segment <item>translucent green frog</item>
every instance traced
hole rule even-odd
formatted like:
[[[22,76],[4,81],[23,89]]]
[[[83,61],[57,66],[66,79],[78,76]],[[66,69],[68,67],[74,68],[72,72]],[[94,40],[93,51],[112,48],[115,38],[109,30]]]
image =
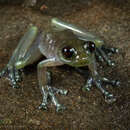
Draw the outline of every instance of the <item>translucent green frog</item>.
[[[64,90],[52,87],[51,80],[51,74],[48,70],[48,67],[59,66],[66,64],[74,67],[81,72],[83,71],[79,67],[87,66],[90,69],[91,73],[85,84],[84,89],[89,91],[93,84],[102,92],[105,97],[105,101],[109,103],[113,102],[117,99],[110,93],[105,90],[102,85],[103,83],[110,84],[113,86],[119,86],[120,82],[116,80],[109,80],[104,77],[102,77],[98,74],[96,64],[96,60],[103,62],[105,61],[110,67],[116,65],[108,57],[108,55],[119,52],[117,48],[106,48],[103,41],[96,36],[88,32],[84,29],[60,20],[54,17],[51,21],[52,27],[51,31],[44,32],[40,32],[36,26],[32,26],[25,34],[20,41],[11,58],[6,66],[0,74],[0,77],[5,76],[9,79],[13,88],[18,88],[18,83],[21,79],[21,69],[30,64],[32,64],[39,59],[44,55],[47,58],[38,63],[37,67],[38,75],[38,79],[40,88],[43,98],[41,105],[40,104],[39,109],[47,109],[48,99],[50,99],[56,107],[56,111],[59,111],[65,109],[65,107],[59,103],[55,95],[57,93],[65,95],[67,94],[67,90]]]

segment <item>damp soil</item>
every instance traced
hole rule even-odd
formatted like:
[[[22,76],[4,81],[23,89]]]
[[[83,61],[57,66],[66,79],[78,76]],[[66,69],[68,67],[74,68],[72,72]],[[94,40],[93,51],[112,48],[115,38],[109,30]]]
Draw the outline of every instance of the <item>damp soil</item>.
[[[90,92],[82,91],[82,88],[85,82],[85,78],[74,70],[73,68],[66,66],[49,68],[53,74],[53,86],[60,88],[67,89],[69,92],[67,96],[60,95],[56,95],[60,102],[68,108],[63,112],[57,113],[53,104],[50,103],[48,111],[44,111],[36,109],[42,101],[42,97],[38,86],[36,64],[26,67],[24,70],[23,80],[19,89],[15,89],[11,88],[9,81],[4,78],[0,78],[0,129],[32,129],[73,130],[77,130],[81,129],[88,130],[130,130],[130,2],[125,0],[107,1],[109,0],[91,0],[84,2],[76,2],[73,0],[69,3],[61,2],[61,4],[56,1],[54,5],[48,2],[47,4],[46,2],[47,10],[43,8],[41,12],[39,8],[29,8],[18,5],[0,5],[0,71],[6,65],[20,39],[26,31],[28,27],[32,24],[36,25],[43,31],[51,27],[49,25],[51,17],[57,17],[85,28],[89,31],[93,32],[102,38],[108,46],[116,47],[120,49],[120,53],[111,57],[116,63],[116,67],[111,68],[106,65],[102,67],[98,66],[98,70],[101,75],[109,78],[110,79],[118,79],[121,83],[121,87],[115,87],[107,86],[107,89],[116,96],[117,100],[114,104],[108,104],[104,101],[104,97],[94,85]]]

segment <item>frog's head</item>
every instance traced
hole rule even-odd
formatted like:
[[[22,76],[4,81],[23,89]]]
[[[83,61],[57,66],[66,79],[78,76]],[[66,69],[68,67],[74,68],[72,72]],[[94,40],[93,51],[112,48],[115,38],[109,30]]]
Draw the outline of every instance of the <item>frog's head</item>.
[[[84,41],[77,39],[73,39],[75,40],[64,41],[62,45],[59,47],[58,51],[58,55],[61,61],[65,63],[66,64],[77,67],[85,66],[89,64],[91,62],[93,54],[94,54],[95,50],[95,43],[91,41]]]

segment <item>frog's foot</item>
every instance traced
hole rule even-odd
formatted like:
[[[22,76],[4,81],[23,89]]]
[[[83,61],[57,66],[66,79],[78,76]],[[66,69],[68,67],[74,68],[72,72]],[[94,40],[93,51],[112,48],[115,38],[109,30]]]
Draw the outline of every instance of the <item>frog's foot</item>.
[[[66,90],[59,89],[50,87],[51,86],[47,86],[44,88],[43,86],[42,89],[43,100],[40,106],[39,105],[39,109],[47,110],[48,109],[47,104],[48,106],[48,100],[49,98],[56,107],[56,110],[57,112],[65,110],[65,107],[59,103],[56,97],[55,96],[56,93],[64,95],[67,95],[68,91]]]
[[[111,48],[105,47],[104,45],[101,47],[104,52],[108,55],[116,54],[119,53],[119,49],[113,47]]]
[[[114,54],[119,52],[120,51],[116,48],[107,48],[103,46],[100,48],[96,48],[96,52],[95,53],[98,60],[102,62],[106,61],[109,66],[115,66],[115,63],[108,58],[109,55]]]
[[[99,88],[102,93],[103,93],[105,97],[105,101],[108,103],[112,103],[116,101],[116,99],[113,95],[113,94],[110,93],[105,90],[102,86],[103,83],[111,85],[110,84],[113,86],[120,86],[120,82],[117,80],[110,80],[104,77],[99,80],[96,80],[95,78],[94,82],[97,88]]]
[[[0,78],[3,77],[7,77],[7,78],[10,82],[12,87],[15,88],[19,88],[19,86],[20,85],[16,84],[22,80],[21,75],[22,71],[20,70],[18,70],[14,67],[10,67],[6,66],[2,71],[0,74]]]
[[[116,101],[116,99],[113,95],[113,94],[110,93],[105,90],[102,85],[103,85],[103,83],[112,85],[113,86],[120,86],[120,82],[117,80],[110,80],[104,77],[99,80],[100,79],[95,79],[91,77],[91,78],[88,79],[86,83],[86,84],[83,89],[89,91],[90,91],[91,88],[93,83],[95,84],[98,89],[99,87],[99,89],[103,94],[105,96],[105,100],[107,103],[111,103]]]

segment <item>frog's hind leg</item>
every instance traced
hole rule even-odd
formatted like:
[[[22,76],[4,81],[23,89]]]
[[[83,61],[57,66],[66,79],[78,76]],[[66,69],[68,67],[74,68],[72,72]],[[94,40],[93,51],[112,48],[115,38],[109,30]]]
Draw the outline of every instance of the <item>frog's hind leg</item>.
[[[9,61],[9,62],[0,74],[0,77],[4,76],[8,76],[7,77],[11,82],[12,87],[16,88],[18,87],[17,82],[21,80],[21,69],[28,65],[29,64],[33,63],[34,61],[38,59],[39,56],[40,58],[41,53],[39,52],[38,47],[39,41],[41,37],[39,33],[38,34],[38,30],[37,27],[33,26],[24,34],[24,35],[21,39],[18,45],[13,53],[13,54],[10,60]]]

